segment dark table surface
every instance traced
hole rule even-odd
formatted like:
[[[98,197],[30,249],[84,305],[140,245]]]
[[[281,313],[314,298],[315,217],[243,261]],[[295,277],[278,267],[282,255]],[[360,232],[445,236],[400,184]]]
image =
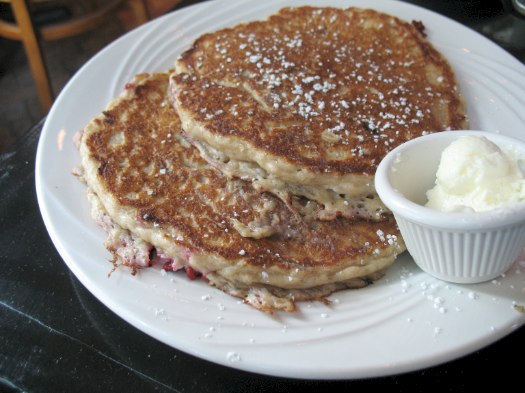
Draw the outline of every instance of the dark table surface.
[[[392,391],[404,391],[411,387],[422,390],[430,387],[444,391],[455,391],[496,382],[504,385],[522,380],[525,327],[521,328],[487,348],[446,364],[401,375],[365,380],[324,381],[277,378],[240,371],[207,362],[162,344],[128,324],[108,309],[89,292],[84,287],[70,271],[53,246],[40,215],[34,185],[35,154],[39,136],[44,124],[43,120],[32,128],[18,144],[0,156],[0,391],[57,392],[109,391],[144,392],[154,391],[199,392],[289,392],[348,391],[354,388],[386,388]],[[525,21],[509,7],[509,3],[478,1],[409,1],[448,16],[480,32],[494,41],[525,63]]]

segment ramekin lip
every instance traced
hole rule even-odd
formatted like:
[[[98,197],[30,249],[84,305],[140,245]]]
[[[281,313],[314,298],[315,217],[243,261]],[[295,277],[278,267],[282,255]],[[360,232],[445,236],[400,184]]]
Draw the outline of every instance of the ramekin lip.
[[[400,145],[387,154],[378,166],[375,176],[375,188],[380,198],[387,207],[395,214],[425,226],[454,231],[493,229],[510,226],[525,221],[525,201],[519,202],[511,206],[483,212],[441,212],[410,201],[392,186],[389,179],[389,171],[398,155],[411,148],[424,143],[431,143],[433,140],[471,135],[487,136],[492,138],[495,142],[518,143],[522,145],[525,152],[525,142],[514,138],[495,133],[476,130],[457,130],[455,131],[445,131],[421,136]]]

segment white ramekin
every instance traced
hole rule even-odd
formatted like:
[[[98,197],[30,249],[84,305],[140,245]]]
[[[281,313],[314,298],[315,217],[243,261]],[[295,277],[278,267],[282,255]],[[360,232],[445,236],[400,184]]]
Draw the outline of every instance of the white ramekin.
[[[525,142],[498,134],[479,131],[465,130],[463,131],[449,131],[425,135],[398,146],[385,157],[378,167],[375,177],[375,187],[380,198],[393,213],[410,254],[421,269],[442,280],[458,283],[477,283],[492,279],[502,274],[510,267],[520,254],[525,244],[525,202],[521,202],[507,208],[478,213],[458,212],[442,212],[425,207],[427,190],[433,187],[442,151],[455,139],[468,135],[484,136],[501,147],[513,149],[525,157]]]

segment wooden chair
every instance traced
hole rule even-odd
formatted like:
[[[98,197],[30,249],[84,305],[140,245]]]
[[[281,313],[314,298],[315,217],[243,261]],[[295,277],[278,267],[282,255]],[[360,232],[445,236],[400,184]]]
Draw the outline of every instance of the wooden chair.
[[[33,23],[30,11],[30,0],[0,0],[0,2],[10,3],[16,23],[11,23],[0,20],[0,36],[11,39],[19,40],[23,42],[24,47],[36,85],[38,96],[43,110],[47,113],[53,102],[53,94],[47,68],[41,50],[39,39],[52,40],[73,36],[94,29],[113,15],[125,3],[129,4],[137,22],[141,24],[149,19],[144,0],[110,0],[102,2],[100,6],[90,12],[63,22],[48,25],[39,29]]]

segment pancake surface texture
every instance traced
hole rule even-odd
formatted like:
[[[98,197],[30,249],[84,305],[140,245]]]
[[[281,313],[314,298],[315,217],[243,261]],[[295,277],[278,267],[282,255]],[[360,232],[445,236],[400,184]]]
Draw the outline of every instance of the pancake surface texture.
[[[83,175],[88,186],[94,217],[110,233],[105,246],[114,254],[115,261],[136,268],[158,262],[167,263],[171,271],[181,268],[202,274],[208,283],[262,310],[294,310],[294,301],[323,299],[335,290],[365,286],[382,275],[383,270],[393,262],[397,254],[405,250],[393,217],[389,215],[378,221],[341,218],[328,221],[306,219],[294,212],[283,202],[271,194],[255,190],[250,182],[229,178],[204,160],[197,149],[185,140],[178,115],[167,102],[168,73],[138,75],[121,96],[110,103],[106,110],[86,126],[80,141]]]
[[[467,123],[464,108],[451,67],[425,38],[419,24],[405,22],[395,17],[372,10],[302,7],[283,9],[266,20],[251,22],[203,35],[177,61],[171,78],[170,99],[180,116],[184,130],[208,150],[223,155],[222,162],[238,161],[261,172],[257,176],[237,165],[236,175],[267,182],[276,179],[295,186],[306,187],[310,195],[324,189],[349,200],[366,195],[374,195],[373,178],[377,166],[386,153],[401,143],[426,133],[465,128]],[[269,185],[267,190],[279,194],[280,182],[274,189]],[[322,195],[315,200],[325,203]]]

